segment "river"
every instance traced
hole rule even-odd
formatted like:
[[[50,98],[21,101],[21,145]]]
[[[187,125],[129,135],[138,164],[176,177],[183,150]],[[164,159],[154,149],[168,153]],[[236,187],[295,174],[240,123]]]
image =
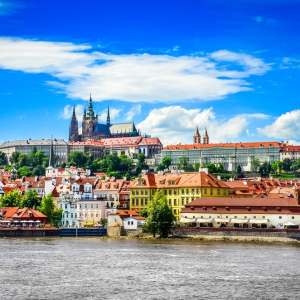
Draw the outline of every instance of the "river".
[[[300,299],[300,246],[291,244],[279,244],[187,241],[183,240],[171,241],[161,241],[126,239],[82,238],[40,238],[32,239],[20,238],[16,239],[2,238],[0,242],[0,256],[1,266],[0,273],[1,299],[137,299]]]

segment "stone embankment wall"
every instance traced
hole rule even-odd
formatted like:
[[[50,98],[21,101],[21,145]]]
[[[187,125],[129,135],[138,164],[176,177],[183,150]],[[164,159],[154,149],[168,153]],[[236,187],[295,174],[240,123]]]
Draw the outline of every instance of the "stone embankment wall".
[[[0,229],[0,237],[42,237],[59,236],[59,230],[54,228],[52,229],[27,229],[29,230],[23,229],[11,229],[7,228],[9,229]]]
[[[275,237],[292,238],[300,240],[300,230],[286,229],[252,229],[218,228],[188,228],[190,227],[185,228],[181,227],[182,228],[173,228],[170,233],[175,237],[202,236],[221,236],[225,237],[236,236],[242,236],[263,237]]]
[[[142,227],[137,228],[137,230],[125,230],[123,226],[119,226],[113,227],[115,226],[111,226],[107,228],[107,232],[108,236],[115,237],[126,236],[130,237],[141,236],[146,235],[143,233],[142,231]],[[145,234],[148,235],[150,234]]]

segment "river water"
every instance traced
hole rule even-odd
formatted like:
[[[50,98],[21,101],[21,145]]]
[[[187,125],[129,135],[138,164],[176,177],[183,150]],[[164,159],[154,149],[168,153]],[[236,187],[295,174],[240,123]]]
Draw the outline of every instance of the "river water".
[[[62,238],[10,239],[0,239],[0,259],[1,263],[0,274],[0,299],[141,299],[300,299],[300,246],[283,244],[242,243],[224,242],[180,241],[123,240],[96,238]]]

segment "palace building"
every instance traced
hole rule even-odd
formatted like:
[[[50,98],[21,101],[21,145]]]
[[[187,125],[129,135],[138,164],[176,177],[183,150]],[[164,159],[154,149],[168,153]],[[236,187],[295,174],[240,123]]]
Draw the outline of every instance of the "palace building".
[[[98,115],[94,112],[92,100],[91,95],[90,97],[88,111],[84,110],[83,118],[82,123],[82,127],[79,128],[74,106],[73,113],[70,126],[69,135],[69,142],[83,142],[91,140],[99,140],[104,138],[127,137],[132,137],[141,136],[140,131],[136,129],[135,124],[132,122],[127,123],[111,124],[110,121],[110,113],[108,107],[107,119],[106,124],[98,124]]]

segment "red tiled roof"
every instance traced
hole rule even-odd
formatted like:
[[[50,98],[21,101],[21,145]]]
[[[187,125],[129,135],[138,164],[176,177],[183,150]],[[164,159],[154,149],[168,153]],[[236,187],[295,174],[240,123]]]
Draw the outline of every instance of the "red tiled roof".
[[[105,144],[103,145],[107,147],[110,146],[117,146],[130,147],[134,147],[138,145],[142,139],[141,135],[137,137],[130,137],[112,138],[104,139],[100,140]]]
[[[69,142],[66,144],[71,145],[91,145],[98,146],[102,146],[105,144],[101,141],[89,140],[90,141],[80,142]]]
[[[252,143],[228,143],[208,144],[197,144],[177,145],[169,145],[163,148],[163,150],[173,150],[192,149],[210,148],[215,147],[233,147],[237,148],[260,147],[265,147],[272,146],[281,147],[281,143],[275,142],[256,142]]]
[[[141,142],[138,144],[139,146],[144,145],[158,145],[162,146],[162,144],[160,140],[158,140],[160,139],[156,137],[154,138],[143,138]]]

